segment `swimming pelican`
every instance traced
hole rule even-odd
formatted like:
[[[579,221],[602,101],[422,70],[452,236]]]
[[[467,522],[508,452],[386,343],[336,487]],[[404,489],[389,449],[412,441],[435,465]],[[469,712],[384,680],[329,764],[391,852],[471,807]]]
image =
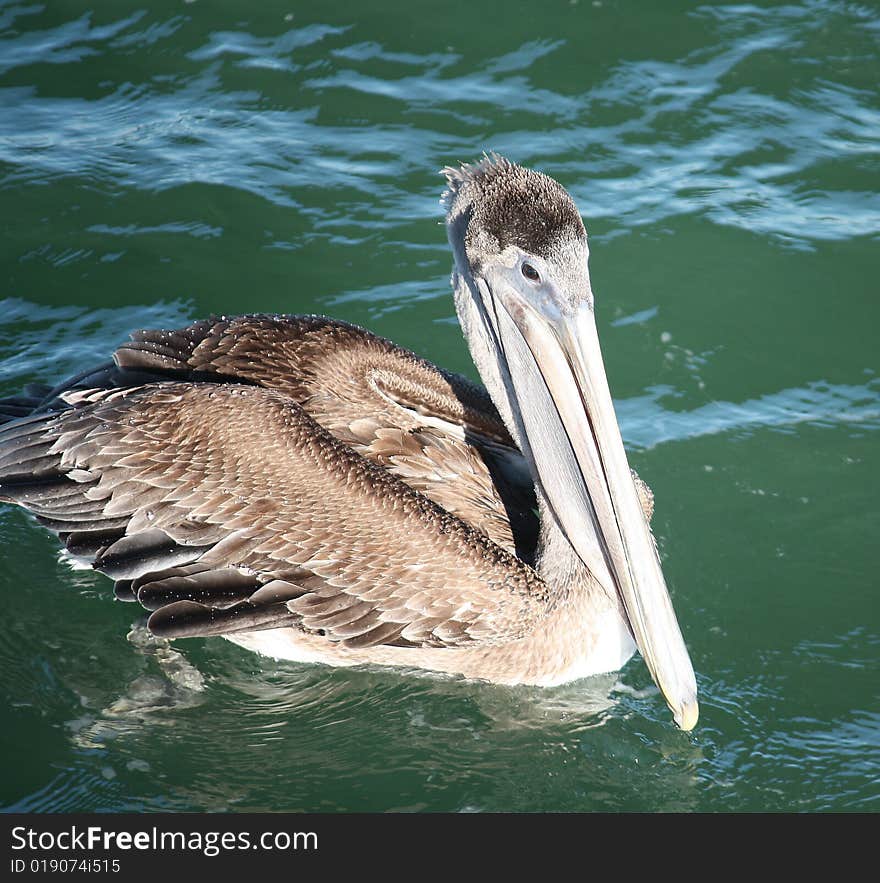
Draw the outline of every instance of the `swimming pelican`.
[[[596,332],[585,227],[570,195],[553,179],[492,154],[477,163],[444,170],[446,227],[454,258],[453,285],[456,310],[485,390],[353,325],[318,317],[257,315],[201,321],[179,331],[138,331],[114,353],[114,361],[40,396],[6,401],[6,412],[24,414],[0,427],[0,499],[22,505],[62,539],[68,551],[116,581],[116,596],[152,609],[148,628],[167,637],[218,635],[273,657],[343,666],[374,664],[426,669],[508,684],[554,685],[621,667],[637,647],[682,729],[691,730],[699,716],[695,678],[664,581],[650,527],[651,492],[629,469],[609,392]]]

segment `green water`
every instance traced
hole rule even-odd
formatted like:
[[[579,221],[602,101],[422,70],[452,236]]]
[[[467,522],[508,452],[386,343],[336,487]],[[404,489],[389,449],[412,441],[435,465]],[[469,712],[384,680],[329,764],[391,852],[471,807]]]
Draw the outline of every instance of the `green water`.
[[[475,376],[452,312],[437,169],[492,148],[556,176],[575,195],[591,236],[592,272],[607,369],[632,463],[656,491],[655,525],[665,570],[700,683],[703,717],[692,735],[678,732],[638,657],[620,673],[553,690],[511,689],[375,671],[337,671],[264,660],[218,639],[158,645],[145,640],[136,606],[113,602],[109,580],[59,564],[56,541],[18,510],[0,506],[0,806],[22,810],[877,810],[880,806],[880,604],[877,599],[880,270],[880,12],[842,1],[746,5],[550,0],[487,5],[453,2],[72,2],[0,4],[0,394],[12,394],[30,380],[54,381],[102,358],[136,327],[172,327],[209,313],[322,312],[364,325],[450,368]]]

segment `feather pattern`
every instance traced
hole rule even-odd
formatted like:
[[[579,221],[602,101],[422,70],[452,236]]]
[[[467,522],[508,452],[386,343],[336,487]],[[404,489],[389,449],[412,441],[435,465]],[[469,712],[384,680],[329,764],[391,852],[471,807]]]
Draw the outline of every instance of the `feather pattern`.
[[[181,329],[137,331],[106,363],[48,389],[34,387],[0,404],[0,500],[18,504],[59,535],[67,552],[115,580],[116,597],[146,606],[152,632],[169,637],[221,635],[269,655],[343,665],[374,663],[419,667],[508,683],[554,684],[619,667],[639,643],[658,682],[676,685],[671,704],[683,726],[695,722],[695,683],[640,507],[649,516],[653,495],[636,476],[633,494],[596,343],[585,228],[573,200],[556,181],[492,154],[475,165],[447,170],[446,226],[455,261],[453,280],[457,313],[486,390],[354,325],[313,316],[213,317]],[[662,638],[651,637],[655,615]]]
[[[52,390],[33,388],[0,411],[10,418],[0,429],[0,498],[24,506],[61,537],[67,549],[116,581],[116,597],[147,607],[153,632],[170,637],[234,634],[283,627],[347,649],[480,647],[520,640],[552,611],[556,598],[532,568],[538,532],[534,492],[528,472],[485,390],[355,326],[319,317],[259,316],[205,320],[175,331],[139,331],[114,354],[115,367],[102,366]]]
[[[210,634],[284,624],[360,647],[373,641],[440,647],[513,640],[526,632],[546,613],[550,593],[531,568],[515,557],[510,527],[484,461],[459,439],[445,437],[439,428],[419,431],[388,424],[414,421],[407,409],[391,404],[368,423],[333,424],[352,439],[348,446],[319,424],[286,391],[313,402],[292,375],[280,390],[241,384],[167,381],[142,387],[66,392],[67,407],[0,428],[0,496],[27,506],[50,526],[65,533],[69,550],[94,554],[93,567],[120,581],[131,581],[131,595],[154,612],[150,628],[168,634]],[[465,485],[468,504],[485,510],[481,530],[464,522],[424,493],[453,480]],[[488,439],[504,437],[493,415],[448,399],[444,416],[453,419],[467,413]],[[167,347],[159,353],[164,370],[179,352]],[[325,394],[322,413],[340,413]],[[191,347],[193,332],[170,337]],[[236,377],[228,364],[210,374]],[[254,361],[243,360],[253,376]],[[267,325],[277,334],[281,322]]]

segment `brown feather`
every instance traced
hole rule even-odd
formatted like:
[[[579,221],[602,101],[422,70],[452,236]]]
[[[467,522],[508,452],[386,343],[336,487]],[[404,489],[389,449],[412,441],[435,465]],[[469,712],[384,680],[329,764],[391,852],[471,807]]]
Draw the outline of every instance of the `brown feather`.
[[[116,352],[118,389],[71,389],[62,395],[68,410],[23,418],[0,427],[0,497],[32,508],[50,528],[63,532],[70,550],[95,556],[96,565],[120,576],[117,594],[155,609],[150,627],[169,636],[231,633],[249,629],[293,627],[353,651],[378,645],[440,648],[512,642],[533,630],[553,604],[551,594],[530,566],[537,532],[533,490],[523,462],[483,389],[355,326],[316,317],[252,316],[199,322],[178,331],[140,331]],[[159,379],[144,387],[125,387],[126,377]],[[647,512],[651,490],[636,480]]]

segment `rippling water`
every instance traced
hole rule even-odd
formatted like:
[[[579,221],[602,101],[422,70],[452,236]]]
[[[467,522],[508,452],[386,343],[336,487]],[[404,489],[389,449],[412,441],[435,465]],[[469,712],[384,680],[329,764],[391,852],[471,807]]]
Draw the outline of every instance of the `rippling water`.
[[[56,543],[16,509],[1,508],[0,661],[4,757],[0,805],[25,810],[141,809],[406,810],[875,810],[880,808],[880,615],[876,590],[878,518],[880,138],[880,14],[868,4],[821,2],[766,6],[631,2],[510,2],[488,28],[479,3],[362,3],[347,11],[316,3],[0,3],[0,394],[34,380],[53,381],[105,356],[134,327],[176,326],[212,312],[325,312],[369,327],[452,369],[474,375],[453,314],[448,285],[450,259],[440,223],[438,168],[492,148],[555,175],[575,195],[590,230],[599,322],[609,375],[632,460],[657,493],[655,523],[666,572],[701,685],[702,723],[692,735],[677,732],[639,659],[617,674],[552,690],[510,689],[374,671],[342,672],[259,659],[220,640],[160,643],[147,638],[133,606],[111,603],[108,581],[59,564]]]

